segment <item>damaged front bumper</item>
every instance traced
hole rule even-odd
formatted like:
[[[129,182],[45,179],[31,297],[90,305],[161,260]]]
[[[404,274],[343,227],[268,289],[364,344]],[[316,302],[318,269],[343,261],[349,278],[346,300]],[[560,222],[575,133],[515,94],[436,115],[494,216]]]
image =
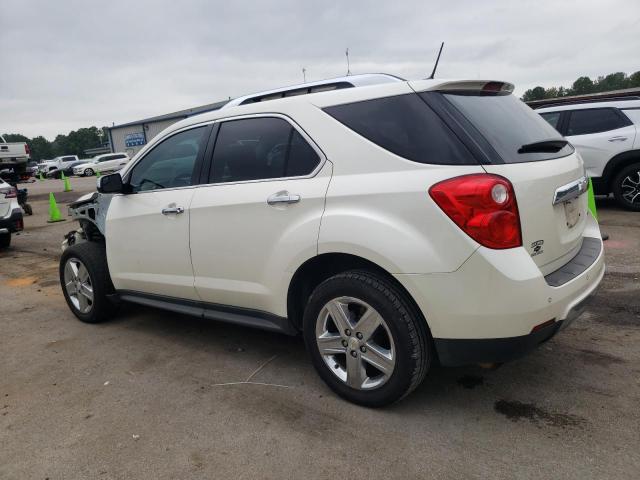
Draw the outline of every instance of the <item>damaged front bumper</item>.
[[[63,251],[70,246],[83,241],[92,240],[104,240],[106,216],[112,195],[106,195],[95,192],[83,196],[68,205],[68,212],[71,217],[79,222],[80,228],[66,234],[62,246]]]

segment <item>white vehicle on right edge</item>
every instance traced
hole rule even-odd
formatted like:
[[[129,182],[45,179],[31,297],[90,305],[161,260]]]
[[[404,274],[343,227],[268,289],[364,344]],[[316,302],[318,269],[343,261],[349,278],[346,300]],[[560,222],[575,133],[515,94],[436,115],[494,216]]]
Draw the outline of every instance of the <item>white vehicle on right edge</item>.
[[[640,211],[640,136],[637,131],[640,124],[640,99],[619,99],[612,101],[598,101],[562,104],[555,106],[536,109],[536,111],[574,145],[583,158],[588,176],[592,178],[595,193],[606,195],[612,192],[619,205],[629,210]]]
[[[99,171],[101,173],[110,172],[114,172],[119,170],[126,166],[130,159],[127,153],[110,153],[108,154],[103,154],[93,157],[91,161],[83,164],[78,165],[73,168],[73,174],[80,176],[91,176],[95,174]]]

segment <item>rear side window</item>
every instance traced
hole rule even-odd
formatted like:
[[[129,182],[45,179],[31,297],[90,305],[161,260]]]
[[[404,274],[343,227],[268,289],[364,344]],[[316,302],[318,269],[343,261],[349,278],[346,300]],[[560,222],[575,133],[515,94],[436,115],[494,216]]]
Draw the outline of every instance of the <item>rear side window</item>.
[[[541,113],[542,118],[548,122],[554,129],[558,130],[558,124],[560,119],[561,113],[562,112],[550,112],[546,113]]]
[[[551,140],[562,140],[562,136],[546,121],[529,107],[511,94],[455,92],[442,95],[473,125],[500,156],[505,163],[515,163],[546,160],[562,157],[574,152],[573,148],[568,144],[559,150],[521,153],[517,152],[524,146]]]
[[[213,155],[213,167],[209,181],[213,183],[235,182],[264,179],[303,176],[312,173],[320,162],[320,158],[316,152],[295,128],[284,119],[272,117],[261,117],[228,121],[221,124]]]
[[[573,110],[570,114],[567,131],[567,136],[591,134],[603,132],[618,129],[630,124],[627,120],[614,109],[610,108],[601,108],[597,109]]]
[[[478,164],[467,149],[431,108],[416,93],[382,98],[324,108],[324,111],[349,128],[377,145],[397,155],[416,162],[428,164]]]

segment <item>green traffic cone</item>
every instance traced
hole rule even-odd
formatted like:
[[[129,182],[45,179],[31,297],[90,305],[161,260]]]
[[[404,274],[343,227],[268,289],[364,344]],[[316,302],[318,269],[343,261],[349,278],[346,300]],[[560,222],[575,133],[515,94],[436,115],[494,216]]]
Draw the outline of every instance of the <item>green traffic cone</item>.
[[[588,208],[592,214],[593,217],[597,220],[598,220],[598,216],[597,214],[595,200],[593,187],[591,178],[589,178],[588,193]]]
[[[101,176],[101,174],[99,170],[96,170],[96,178],[102,177]]]
[[[49,217],[48,223],[52,223],[57,222],[64,221],[61,214],[54,197],[53,193],[50,193],[49,198]]]
[[[44,178],[42,172],[39,172],[39,179],[40,181],[44,181]]]
[[[70,181],[68,177],[64,176],[64,172],[62,175],[63,176],[64,184],[64,192],[68,192],[72,191],[70,184]]]

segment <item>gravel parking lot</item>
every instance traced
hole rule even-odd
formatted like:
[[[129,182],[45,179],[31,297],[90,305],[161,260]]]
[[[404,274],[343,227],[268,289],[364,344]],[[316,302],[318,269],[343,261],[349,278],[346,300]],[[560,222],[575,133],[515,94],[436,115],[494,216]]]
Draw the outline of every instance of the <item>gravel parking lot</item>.
[[[96,326],[79,323],[66,306],[59,287],[57,273],[62,235],[76,226],[72,221],[46,224],[48,191],[61,192],[62,181],[50,180],[28,185],[36,215],[25,218],[26,229],[0,258],[0,479],[126,478],[388,478],[568,478],[638,478],[640,462],[640,214],[622,211],[606,198],[599,202],[602,229],[612,237],[606,244],[607,273],[595,299],[580,320],[529,356],[491,371],[473,367],[450,369],[434,368],[422,386],[400,404],[381,410],[364,409],[339,399],[318,379],[306,355],[302,340],[128,305],[116,320]],[[73,192],[55,194],[64,215],[68,202],[95,187],[95,178],[72,178]]]

